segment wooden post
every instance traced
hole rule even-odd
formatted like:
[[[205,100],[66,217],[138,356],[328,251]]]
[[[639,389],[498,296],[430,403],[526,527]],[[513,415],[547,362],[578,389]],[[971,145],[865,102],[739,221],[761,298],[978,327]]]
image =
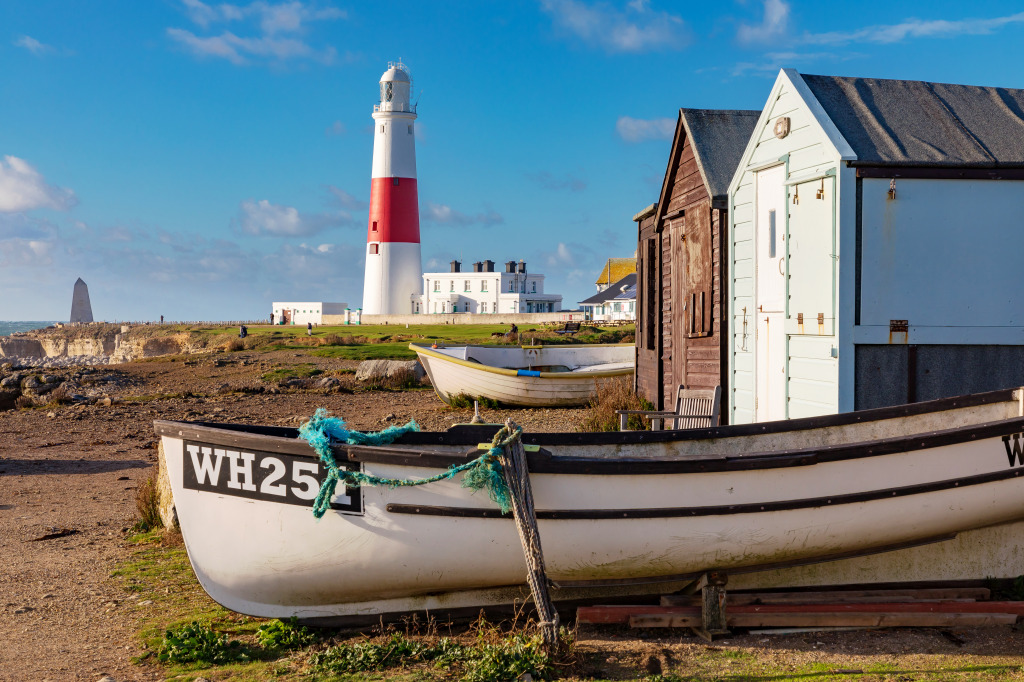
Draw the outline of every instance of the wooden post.
[[[726,595],[727,574],[721,571],[710,571],[705,573],[685,591],[694,591],[701,590],[702,626],[692,628],[697,635],[710,642],[731,634],[727,628]]]

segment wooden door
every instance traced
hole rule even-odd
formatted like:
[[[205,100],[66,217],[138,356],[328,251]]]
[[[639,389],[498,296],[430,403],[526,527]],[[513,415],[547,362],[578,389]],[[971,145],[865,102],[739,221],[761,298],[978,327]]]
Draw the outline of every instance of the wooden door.
[[[684,217],[673,221],[671,242],[672,246],[672,341],[671,380],[666,380],[666,392],[675,395],[678,385],[685,384],[687,339],[688,301],[688,267],[686,255],[686,224],[690,221]]]

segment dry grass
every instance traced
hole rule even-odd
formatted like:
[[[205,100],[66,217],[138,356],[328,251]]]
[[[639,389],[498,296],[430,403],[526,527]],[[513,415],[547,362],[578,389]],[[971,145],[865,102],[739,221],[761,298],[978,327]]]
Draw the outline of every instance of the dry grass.
[[[384,377],[380,377],[367,382],[364,386],[368,389],[385,390],[403,390],[418,387],[420,383],[415,372],[408,369],[398,369]]]
[[[68,404],[72,402],[71,396],[72,392],[68,387],[67,384],[62,384],[49,393],[47,397],[49,405],[55,406]]]
[[[619,416],[614,411],[619,410],[653,410],[654,406],[647,400],[633,391],[631,376],[598,381],[597,395],[588,405],[589,413],[577,430],[583,432],[617,431],[619,427]],[[628,425],[632,430],[650,430],[650,423],[636,415],[630,415]]]
[[[147,531],[163,527],[163,522],[159,512],[159,493],[158,495],[156,473],[154,472],[140,485],[136,493],[135,502],[139,517],[135,528],[140,531]]]
[[[19,409],[26,409],[35,407],[35,403],[34,399],[30,396],[26,395],[20,395],[15,401],[15,407]]]

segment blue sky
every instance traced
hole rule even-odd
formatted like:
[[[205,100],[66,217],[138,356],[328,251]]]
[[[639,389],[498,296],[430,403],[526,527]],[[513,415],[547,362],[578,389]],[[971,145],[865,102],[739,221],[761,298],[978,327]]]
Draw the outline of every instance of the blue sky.
[[[87,281],[98,320],[265,318],[272,300],[331,300],[360,305],[372,147],[371,113],[387,61],[402,58],[412,72],[419,109],[417,149],[424,268],[444,270],[449,260],[523,259],[569,307],[590,294],[604,258],[633,255],[636,239],[631,216],[658,198],[678,107],[761,109],[779,67],[794,67],[800,72],[1024,87],[1017,54],[1024,39],[1024,8],[1018,2],[877,2],[829,3],[776,0],[703,2],[545,0],[410,3],[133,1],[0,0],[0,319],[66,319],[74,280]]]

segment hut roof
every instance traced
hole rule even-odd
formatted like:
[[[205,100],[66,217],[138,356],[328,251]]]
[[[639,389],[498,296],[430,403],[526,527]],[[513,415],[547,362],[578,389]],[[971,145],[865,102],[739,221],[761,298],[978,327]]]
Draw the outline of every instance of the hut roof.
[[[900,80],[857,78],[800,74],[803,80],[858,157],[850,165],[962,167],[992,168],[997,167],[1024,167],[1024,90]]]
[[[729,185],[762,112],[758,110],[714,110],[681,108],[680,119],[685,130],[712,200],[724,198],[728,193]]]

